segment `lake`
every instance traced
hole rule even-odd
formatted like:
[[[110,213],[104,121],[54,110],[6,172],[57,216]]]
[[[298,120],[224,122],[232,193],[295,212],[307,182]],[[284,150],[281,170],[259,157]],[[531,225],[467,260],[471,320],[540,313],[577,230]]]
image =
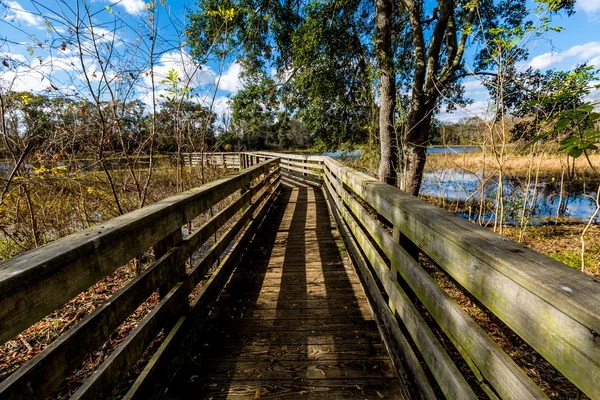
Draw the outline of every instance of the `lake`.
[[[527,184],[516,179],[504,178],[503,182],[504,192],[503,196],[506,222],[510,225],[515,225],[519,223],[525,197],[528,196],[527,209],[526,214],[530,224],[535,225],[547,223],[554,220],[560,199],[560,188],[557,182],[540,181],[536,186],[533,182],[527,189]],[[481,196],[481,186],[482,176],[481,172],[473,173],[452,169],[446,169],[424,174],[421,192],[422,195],[453,201],[457,200],[477,203],[473,210],[478,210],[478,202]],[[594,199],[596,187],[591,187],[584,194],[580,187],[564,191],[561,206],[560,218],[575,222],[587,222],[594,212],[596,207]],[[427,148],[427,154],[449,154],[472,153],[482,151],[480,146],[437,146]],[[498,186],[497,177],[483,184],[483,195],[488,202],[495,205]],[[344,158],[355,159],[360,156],[360,152],[357,150],[350,152],[337,151],[333,152],[324,152],[323,155],[336,159]],[[481,218],[492,223],[495,217],[493,213],[487,213]],[[469,218],[468,213],[457,213],[460,217]],[[593,224],[600,224],[600,216],[596,216]]]
[[[481,146],[432,146],[427,148],[427,154],[451,154],[472,153],[479,152],[482,150]],[[349,159],[357,159],[360,155],[360,150],[346,151],[338,150],[331,152],[323,152],[322,155],[330,157],[334,159],[346,158]]]
[[[534,225],[546,223],[554,220],[560,199],[560,188],[558,182],[551,182],[541,181],[536,184],[532,182],[527,188],[527,184],[516,179],[504,178],[503,182],[504,192],[504,205],[507,224],[518,224],[524,203],[527,195],[527,214],[530,224]],[[478,202],[481,196],[482,173],[474,174],[458,170],[448,169],[424,174],[421,194],[447,200],[469,200],[477,203],[474,209],[478,208]],[[564,189],[560,217],[577,222],[587,222],[593,214],[596,208],[594,187],[584,193],[579,189]],[[494,178],[483,185],[483,195],[491,204],[496,204],[496,196],[498,188],[498,179]],[[484,220],[493,221],[494,217],[493,213],[489,213],[482,216]],[[596,216],[593,223],[600,224],[600,216]],[[459,214],[457,214],[468,219],[468,214]]]

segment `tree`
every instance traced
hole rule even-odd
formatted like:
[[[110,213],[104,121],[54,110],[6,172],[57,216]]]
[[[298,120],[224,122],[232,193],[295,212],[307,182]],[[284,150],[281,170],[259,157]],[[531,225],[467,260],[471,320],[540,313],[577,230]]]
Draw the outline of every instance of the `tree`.
[[[397,179],[397,150],[396,137],[394,129],[396,94],[394,62],[392,44],[392,26],[393,0],[376,0],[375,35],[375,45],[379,68],[380,86],[380,103],[379,126],[380,155],[379,178],[395,187]]]
[[[420,189],[426,158],[426,150],[433,115],[443,97],[461,96],[461,88],[458,84],[465,75],[465,52],[470,38],[480,43],[490,43],[495,38],[513,37],[512,32],[525,32],[532,24],[524,21],[529,11],[526,2],[519,0],[471,0],[467,1],[455,0],[439,0],[430,18],[425,18],[426,10],[425,2],[410,0],[399,0],[409,17],[413,50],[412,85],[411,101],[406,124],[404,128],[402,162],[403,170],[402,189],[416,196]],[[485,72],[493,64],[495,47],[490,50],[487,46],[483,46],[475,56],[477,73]],[[538,0],[550,15],[565,8],[569,14],[573,11],[574,0]],[[514,47],[509,50],[515,53],[511,58],[515,62],[526,55],[526,50]]]
[[[274,95],[274,110],[284,110],[287,118],[298,120],[308,130],[318,146],[325,149],[334,149],[347,142],[361,142],[376,136],[376,120],[378,112],[372,85],[374,77],[372,45],[368,45],[373,33],[373,5],[372,1],[346,0],[335,2],[325,2],[293,3],[287,0],[268,2],[245,0],[235,2],[218,2],[214,0],[199,0],[197,10],[190,17],[189,41],[193,49],[206,49],[214,42],[223,43],[225,38],[215,34],[224,25],[222,15],[224,10],[232,10],[227,36],[228,50],[237,55],[247,77],[263,75],[272,80],[271,84],[262,86],[266,96]],[[233,98],[234,109],[236,101],[242,98]]]

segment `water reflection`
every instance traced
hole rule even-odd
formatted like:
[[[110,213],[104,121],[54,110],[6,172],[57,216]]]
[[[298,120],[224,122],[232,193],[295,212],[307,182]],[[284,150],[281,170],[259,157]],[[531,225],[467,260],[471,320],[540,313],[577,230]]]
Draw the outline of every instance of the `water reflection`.
[[[579,222],[587,222],[592,216],[596,208],[594,197],[596,191],[586,189],[585,194],[582,187],[564,187],[562,202],[560,198],[560,185],[556,182],[544,181],[528,184],[518,179],[507,177],[503,179],[503,195],[506,223],[511,224],[518,224],[525,205],[526,209],[525,215],[528,219],[530,224],[541,224],[554,219],[560,202],[561,208],[559,217]],[[495,207],[498,190],[498,177],[487,179],[480,172],[474,173],[451,169],[427,173],[424,176],[421,194],[446,200],[453,200],[466,201],[472,204],[479,204],[483,196],[483,200]],[[481,217],[487,221],[493,221],[495,215],[491,211]],[[600,219],[597,215],[593,223],[600,224]],[[464,217],[468,217],[468,213],[458,213]]]
[[[559,183],[551,181],[544,181],[528,184],[518,179],[508,177],[503,179],[503,194],[505,223],[515,225],[520,223],[524,205],[526,209],[525,216],[529,224],[537,225],[553,221],[560,203],[559,217],[574,222],[587,222],[595,212],[595,187],[589,187],[584,191],[582,187],[566,186],[561,200]],[[484,177],[481,172],[471,173],[454,169],[446,169],[424,174],[421,194],[446,201],[457,201],[466,202],[472,205],[472,209],[478,210],[481,200],[486,205],[485,212],[480,218],[486,222],[494,222],[495,213],[488,210],[495,208],[498,189],[498,177]],[[427,148],[427,154],[456,154],[477,152],[481,151],[481,146],[445,146]],[[357,159],[360,155],[360,150],[355,150],[350,152],[338,150],[334,152],[324,152],[323,155],[336,159],[342,158],[352,160]],[[473,218],[473,214],[464,212],[456,214],[466,218]],[[596,216],[593,223],[600,224],[600,216]]]

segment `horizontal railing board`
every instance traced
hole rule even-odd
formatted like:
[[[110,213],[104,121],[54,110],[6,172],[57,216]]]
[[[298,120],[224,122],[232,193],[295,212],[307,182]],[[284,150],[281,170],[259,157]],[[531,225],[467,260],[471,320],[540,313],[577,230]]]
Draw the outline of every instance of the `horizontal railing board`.
[[[307,169],[305,170],[301,168],[289,166],[282,162],[281,167],[281,168],[286,170],[295,172],[301,175],[306,174],[306,175],[310,175],[313,177],[320,177],[322,173],[313,170]]]
[[[248,184],[277,160],[270,160],[228,177],[210,183],[201,187],[161,201],[58,240],[0,263],[0,343],[4,343],[63,304],[148,248],[241,187]]]
[[[322,166],[321,162],[302,162],[290,160],[291,159],[282,158],[281,161],[282,164],[297,167],[315,170],[322,170]]]
[[[391,273],[384,261],[348,210],[343,207],[339,207],[340,212],[348,227],[368,260],[389,297],[392,301],[404,324],[445,396],[450,399],[478,399],[458,369],[443,348],[419,313],[415,306],[411,303],[401,289],[395,286]],[[343,201],[347,199],[342,188],[332,179],[331,175],[327,174],[329,187],[341,196]],[[364,224],[366,220],[364,215],[359,215],[358,220]],[[376,222],[373,220],[366,223]]]
[[[399,327],[395,317],[387,305],[377,285],[375,278],[369,269],[358,245],[352,236],[351,232],[340,214],[343,205],[332,188],[330,181],[326,179],[325,183],[326,187],[325,191],[331,205],[331,209],[347,250],[351,254],[353,263],[358,267],[365,292],[369,295],[369,301],[384,341],[395,367],[409,392],[405,397],[427,400],[436,398],[435,393],[418,359],[403,333]]]
[[[323,159],[323,156],[312,155],[290,154],[286,153],[268,152],[257,152],[256,154],[262,156],[274,157],[278,157],[282,159],[297,160],[305,161],[310,162],[321,163]]]
[[[159,376],[167,370],[180,349],[193,329],[198,327],[192,327],[193,323],[205,316],[215,298],[222,290],[229,277],[237,259],[241,254],[252,234],[262,219],[270,201],[276,193],[279,186],[278,177],[270,183],[265,196],[270,198],[258,209],[258,214],[242,232],[239,239],[225,257],[217,269],[211,276],[193,302],[188,313],[180,318],[168,334],[163,342],[123,399],[147,399],[157,394],[153,392],[157,378],[165,378]],[[258,206],[261,201],[257,201]]]
[[[335,180],[332,185],[339,194],[346,205],[385,254],[426,308],[431,316],[442,329],[465,350],[486,379],[503,398],[534,398],[543,399],[547,397],[544,393],[485,332],[418,264],[370,214]],[[368,248],[373,258],[372,262],[380,267],[375,268],[382,283],[398,310],[405,309],[405,325],[416,318],[416,309],[411,309],[407,299],[399,285],[391,279],[391,272],[382,266],[383,261],[369,241],[356,226],[353,231],[364,251]],[[428,337],[415,323],[413,339],[417,342]],[[425,351],[431,351],[434,345],[430,343],[423,347]],[[439,354],[435,354],[430,360],[442,359]],[[326,175],[331,182],[333,178],[328,170]],[[453,395],[448,398],[463,398]]]
[[[488,308],[524,339],[585,393],[593,398],[600,397],[600,358],[600,345],[596,332],[600,332],[600,283],[595,279],[573,270],[559,262],[466,221],[456,216],[345,166],[325,156],[324,162],[330,170],[364,200],[398,228]]]

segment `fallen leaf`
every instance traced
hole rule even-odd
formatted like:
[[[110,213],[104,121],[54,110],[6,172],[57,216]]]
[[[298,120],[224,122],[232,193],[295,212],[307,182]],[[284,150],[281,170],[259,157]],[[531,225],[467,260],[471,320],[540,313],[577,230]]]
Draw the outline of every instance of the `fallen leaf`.
[[[319,370],[322,375],[325,376],[326,376],[326,373],[321,369]]]
[[[281,350],[286,351],[288,350],[288,347],[284,345],[284,346],[281,347]]]
[[[211,388],[216,388],[217,386],[217,384],[215,383],[212,383],[208,384],[208,387]]]
[[[381,391],[376,391],[377,395],[381,398],[385,398],[385,395],[380,392]]]

